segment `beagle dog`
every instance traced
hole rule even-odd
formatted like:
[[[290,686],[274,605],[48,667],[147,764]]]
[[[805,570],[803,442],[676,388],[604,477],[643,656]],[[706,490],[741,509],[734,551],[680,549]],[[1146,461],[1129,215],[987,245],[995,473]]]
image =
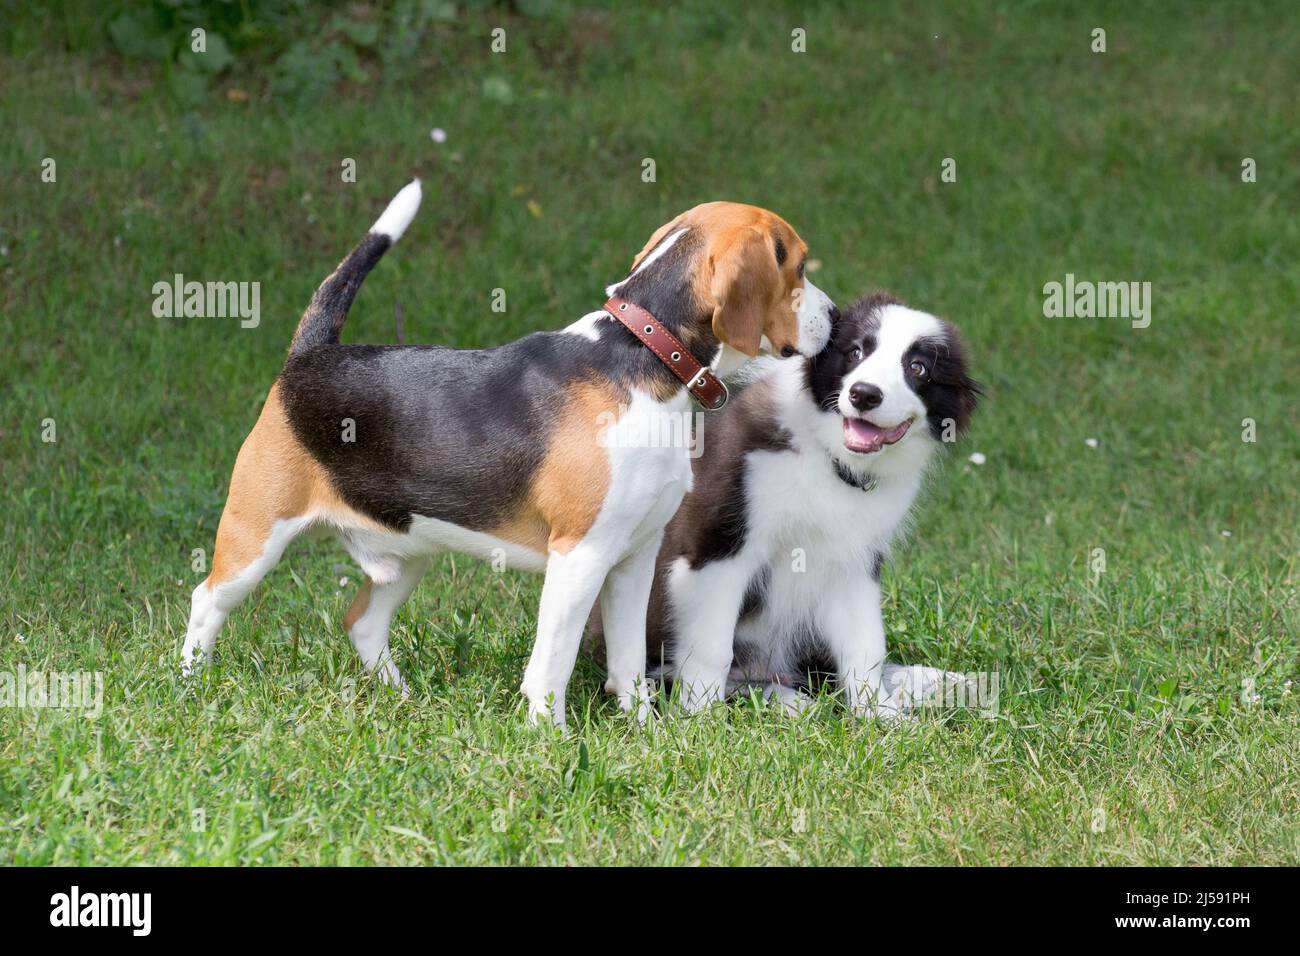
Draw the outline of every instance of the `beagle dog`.
[[[835,312],[831,301],[803,276],[807,245],[787,222],[767,210],[726,201],[698,205],[658,229],[633,261],[630,275],[607,290],[611,301],[563,330],[533,333],[507,345],[485,350],[341,344],[338,337],[362,280],[412,221],[422,198],[418,179],[399,192],[368,234],[316,291],[298,326],[285,364],[235,462],[208,578],[195,588],[182,657],[185,674],[210,656],[219,630],[229,614],[280,559],[290,541],[311,528],[335,533],[367,577],[342,623],[366,666],[398,689],[406,687],[389,651],[389,622],[420,580],[432,555],[451,549],[507,566],[545,572],[534,647],[522,681],[530,721],[565,722],[565,693],[588,615],[598,599],[606,622],[607,688],[628,712],[647,713],[645,610],[663,530],[693,482],[688,447],[648,447],[635,436],[663,434],[664,420],[689,414],[691,394],[724,400],[726,392],[711,373],[726,374],[760,352],[815,355],[827,342]]]

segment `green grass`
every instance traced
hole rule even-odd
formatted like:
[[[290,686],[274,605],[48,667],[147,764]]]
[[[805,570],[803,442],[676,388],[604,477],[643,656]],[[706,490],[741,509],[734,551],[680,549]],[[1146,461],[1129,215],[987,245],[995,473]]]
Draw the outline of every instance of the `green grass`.
[[[0,342],[0,670],[102,671],[105,709],[99,720],[48,709],[0,708],[0,861],[26,863],[892,863],[1259,864],[1300,862],[1297,567],[1300,190],[1294,10],[1285,2],[1166,10],[1130,2],[1080,9],[986,2],[916,10],[913,4],[817,4],[797,16],[765,2],[728,14],[705,2],[672,12],[593,9],[529,19],[488,9],[439,26],[407,69],[299,106],[268,98],[257,61],[220,79],[197,109],[177,107],[156,69],[25,27],[32,46],[0,58]],[[798,722],[747,702],[641,731],[617,714],[585,661],[569,693],[571,734],[560,738],[527,730],[518,693],[541,582],[450,557],[437,563],[395,624],[394,650],[416,693],[404,702],[367,681],[338,623],[360,579],[331,541],[301,541],[222,633],[216,666],[192,686],[176,675],[197,547],[210,550],[230,468],[311,291],[413,172],[426,179],[426,202],[410,233],[369,279],[347,326],[351,341],[391,342],[393,301],[401,300],[409,340],[482,347],[588,312],[655,226],[697,201],[733,197],[779,210],[811,243],[821,286],[841,300],[880,285],[961,325],[988,395],[971,432],[925,497],[915,532],[885,575],[886,621],[895,660],[1002,674],[999,716],[939,712],[895,729],[845,718],[829,700]],[[262,323],[153,317],[151,286],[175,274],[262,282]],[[1042,317],[1042,286],[1065,277],[1153,282],[1153,323]],[[486,34],[500,22],[510,30],[507,55],[489,55]],[[1089,52],[1092,27],[1108,29],[1108,53]],[[808,54],[789,52],[794,26],[808,29]],[[1239,181],[1243,156],[1257,160],[1258,183]],[[340,182],[342,158],[357,159],[358,182]],[[939,181],[944,156],[957,159],[957,183]],[[57,184],[40,182],[45,156],[57,159]],[[508,313],[489,310],[495,287],[507,289]],[[657,183],[641,182],[642,158],[657,160]],[[1106,552],[1105,574],[1088,570],[1094,548]],[[56,420],[57,443],[41,442],[44,418]],[[1241,441],[1245,417],[1257,422],[1257,442]]]

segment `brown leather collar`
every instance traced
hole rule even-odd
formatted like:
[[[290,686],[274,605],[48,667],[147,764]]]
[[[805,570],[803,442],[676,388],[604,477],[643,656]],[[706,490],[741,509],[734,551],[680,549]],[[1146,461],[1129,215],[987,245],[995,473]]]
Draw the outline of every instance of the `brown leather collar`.
[[[706,409],[715,410],[722,408],[728,402],[729,394],[727,386],[707,368],[699,363],[676,336],[666,329],[648,310],[615,296],[605,302],[604,309],[627,328],[664,363]]]

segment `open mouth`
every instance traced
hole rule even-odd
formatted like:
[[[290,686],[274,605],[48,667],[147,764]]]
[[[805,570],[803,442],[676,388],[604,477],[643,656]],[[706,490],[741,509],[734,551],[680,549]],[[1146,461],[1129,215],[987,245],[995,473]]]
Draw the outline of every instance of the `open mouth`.
[[[843,418],[844,446],[849,450],[857,453],[866,454],[877,452],[886,445],[894,444],[903,438],[912,423],[913,419],[908,419],[893,427],[883,428],[872,424],[863,418]]]

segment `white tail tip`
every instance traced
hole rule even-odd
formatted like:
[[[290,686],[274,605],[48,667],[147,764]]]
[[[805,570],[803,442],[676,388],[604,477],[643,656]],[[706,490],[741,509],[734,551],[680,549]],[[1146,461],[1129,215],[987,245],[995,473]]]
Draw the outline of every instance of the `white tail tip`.
[[[380,217],[371,228],[370,232],[386,235],[395,243],[407,229],[419,208],[422,196],[420,180],[415,179],[396,194]]]

